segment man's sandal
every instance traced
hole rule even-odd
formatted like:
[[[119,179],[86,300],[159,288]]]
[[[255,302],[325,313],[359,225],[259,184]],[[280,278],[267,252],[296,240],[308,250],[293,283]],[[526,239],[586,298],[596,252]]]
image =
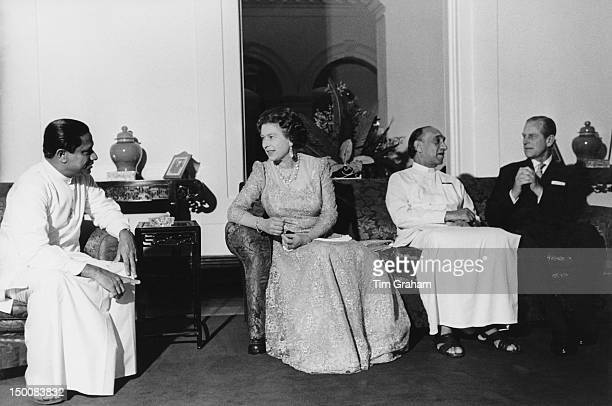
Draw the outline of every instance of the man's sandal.
[[[518,353],[521,351],[520,346],[513,338],[509,337],[506,330],[498,330],[490,334],[486,334],[485,330],[483,330],[476,334],[475,337],[477,341],[483,344],[491,346],[496,349],[508,353]],[[514,346],[514,349],[511,347]]]
[[[458,338],[452,333],[448,333],[443,335],[439,334],[434,336],[434,348],[437,352],[450,358],[460,358],[465,355],[465,351]],[[453,353],[448,350],[454,347],[461,348],[461,353],[456,353],[458,352]]]

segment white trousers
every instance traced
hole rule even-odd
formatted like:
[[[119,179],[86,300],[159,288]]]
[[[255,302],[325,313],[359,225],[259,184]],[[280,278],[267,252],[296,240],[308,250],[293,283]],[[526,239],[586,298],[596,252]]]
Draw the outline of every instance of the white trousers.
[[[73,276],[62,271],[45,270],[37,272],[29,272],[28,289],[18,293],[15,299],[27,301],[28,317],[25,326],[25,339],[28,365],[25,376],[27,385],[57,385],[88,395],[114,395],[114,378],[136,374],[134,285],[125,284],[126,292],[119,300],[114,299],[94,280],[78,276]]]

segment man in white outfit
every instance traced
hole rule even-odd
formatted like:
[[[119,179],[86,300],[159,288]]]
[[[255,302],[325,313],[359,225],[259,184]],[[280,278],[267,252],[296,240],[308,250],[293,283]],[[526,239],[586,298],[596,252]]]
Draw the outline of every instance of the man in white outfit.
[[[5,214],[0,229],[0,311],[10,313],[13,299],[27,301],[28,316],[25,326],[28,366],[25,377],[27,386],[40,389],[63,388],[37,392],[45,396],[35,396],[33,400],[45,403],[56,403],[65,399],[65,390],[73,390],[89,395],[113,395],[115,378],[136,374],[134,293],[136,258],[135,242],[126,218],[112,199],[106,198],[104,191],[97,186],[89,173],[97,156],[93,149],[92,136],[87,125],[77,120],[60,119],[52,122],[45,129],[43,145],[44,159],[27,170],[14,184],[8,194]],[[84,214],[88,214],[97,225],[119,239],[118,253],[115,262],[97,260],[79,251],[79,235]]]
[[[422,300],[428,316],[431,334],[438,334],[434,337],[435,349],[440,353],[453,359],[464,356],[464,350],[454,330],[479,327],[476,339],[501,351],[511,353],[519,352],[520,348],[507,334],[505,329],[499,329],[495,326],[517,323],[517,284],[516,255],[520,236],[498,228],[475,227],[480,222],[475,214],[473,203],[459,179],[437,170],[443,162],[447,148],[444,136],[436,128],[428,126],[416,129],[400,147],[399,153],[406,152],[413,162],[411,167],[395,173],[390,177],[386,197],[386,205],[391,217],[397,228],[397,237],[393,245],[397,247],[409,245],[423,249],[422,258],[425,264],[444,260],[460,267],[449,273],[434,268],[422,273],[423,267],[416,275],[419,280],[433,283],[434,288],[428,291],[420,290]],[[461,266],[470,262],[484,264],[480,270],[473,271],[473,267]]]

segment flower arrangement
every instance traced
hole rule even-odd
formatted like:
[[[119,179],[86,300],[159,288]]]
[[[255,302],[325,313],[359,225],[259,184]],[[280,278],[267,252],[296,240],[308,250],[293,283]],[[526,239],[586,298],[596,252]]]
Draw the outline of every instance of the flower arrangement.
[[[347,178],[372,177],[386,177],[397,170],[402,168],[400,163],[395,159],[394,151],[400,139],[388,137],[389,125],[384,130],[380,130],[380,120],[375,114],[364,109],[359,106],[355,96],[344,82],[336,83],[329,78],[326,91],[330,96],[331,102],[327,108],[323,110],[318,109],[314,112],[312,122],[314,150],[328,149],[327,155],[331,161],[332,172],[334,177]]]

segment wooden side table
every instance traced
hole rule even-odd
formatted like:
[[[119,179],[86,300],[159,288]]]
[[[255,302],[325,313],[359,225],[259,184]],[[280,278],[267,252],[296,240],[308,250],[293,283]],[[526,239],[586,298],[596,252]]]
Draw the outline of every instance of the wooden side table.
[[[146,267],[147,261],[144,256],[145,248],[162,247],[169,247],[174,252],[180,252],[181,248],[190,248],[191,293],[193,316],[193,330],[173,333],[164,333],[163,335],[195,336],[198,350],[205,344],[201,333],[204,329],[205,339],[209,340],[209,332],[205,320],[203,323],[201,314],[200,283],[201,230],[197,221],[175,221],[172,226],[162,227],[153,225],[148,222],[139,222],[135,231],[138,258],[137,265],[139,275],[144,276],[147,271]],[[140,320],[144,312],[138,310]]]

